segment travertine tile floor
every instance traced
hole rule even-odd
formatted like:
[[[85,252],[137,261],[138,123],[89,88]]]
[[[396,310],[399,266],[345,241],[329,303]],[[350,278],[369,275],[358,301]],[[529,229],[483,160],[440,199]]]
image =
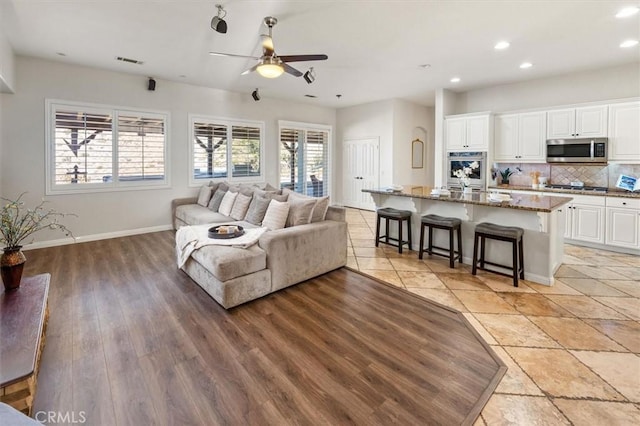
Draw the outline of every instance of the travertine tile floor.
[[[507,365],[508,371],[482,412],[475,425],[548,425],[563,424],[586,425],[640,425],[640,257],[569,245],[565,245],[565,263],[557,270],[555,286],[549,287],[525,281],[514,289],[510,278],[485,272],[472,276],[469,265],[456,264],[456,269],[450,269],[447,259],[436,256],[419,261],[416,252],[406,251],[400,256],[396,248],[382,245],[375,247],[375,212],[347,209],[349,232],[348,266],[425,297],[461,311]]]

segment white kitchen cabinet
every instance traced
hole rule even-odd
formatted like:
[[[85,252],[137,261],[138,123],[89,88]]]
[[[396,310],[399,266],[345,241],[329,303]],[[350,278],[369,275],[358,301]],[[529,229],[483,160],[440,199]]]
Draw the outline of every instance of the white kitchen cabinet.
[[[546,117],[545,112],[530,112],[532,113],[512,114],[508,114],[496,116],[495,123],[494,161],[512,161],[545,162],[545,139]]]
[[[609,160],[616,161],[622,161],[634,163],[640,163],[640,101],[636,101],[609,105]]]
[[[490,121],[490,114],[482,114],[466,115],[458,116],[450,116],[445,118],[446,146],[447,151],[486,151],[488,150],[492,127]]]
[[[605,197],[597,196],[591,196],[573,195],[573,201],[566,206],[567,210],[565,216],[566,220],[565,233],[565,238],[573,240],[582,241],[601,244],[605,244]]]
[[[547,112],[547,139],[567,139],[597,137],[606,137],[607,133],[608,105],[593,106],[553,110]]]
[[[612,197],[607,197],[606,202],[606,245],[636,249],[640,249],[640,199],[632,199]]]

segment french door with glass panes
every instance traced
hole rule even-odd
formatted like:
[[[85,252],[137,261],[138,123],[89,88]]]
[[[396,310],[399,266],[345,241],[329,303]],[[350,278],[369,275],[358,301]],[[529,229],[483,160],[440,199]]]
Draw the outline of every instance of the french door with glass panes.
[[[290,189],[296,192],[311,196],[317,197],[329,195],[329,179],[330,175],[329,158],[329,151],[331,128],[327,126],[300,123],[280,122],[280,169],[280,187]]]

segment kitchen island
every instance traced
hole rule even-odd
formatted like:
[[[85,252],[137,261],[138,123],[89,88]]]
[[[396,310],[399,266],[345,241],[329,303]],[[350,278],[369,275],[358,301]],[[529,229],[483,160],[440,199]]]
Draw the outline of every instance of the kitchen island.
[[[506,226],[517,226],[524,229],[525,280],[547,285],[553,285],[553,274],[562,263],[564,252],[564,226],[565,220],[563,207],[573,199],[569,197],[543,196],[520,194],[513,194],[509,201],[495,202],[490,200],[490,194],[486,192],[474,192],[466,195],[459,191],[453,191],[447,196],[431,196],[432,187],[422,186],[406,186],[400,191],[393,191],[386,189],[362,189],[371,194],[377,208],[390,207],[412,211],[413,249],[417,251],[420,231],[420,219],[422,215],[431,214],[458,218],[462,220],[463,263],[472,264],[473,242],[475,225],[484,221]],[[486,257],[490,262],[511,264],[511,244],[488,240]],[[435,245],[448,246],[447,232],[435,232],[434,237]],[[392,233],[397,233],[397,229],[392,229]]]

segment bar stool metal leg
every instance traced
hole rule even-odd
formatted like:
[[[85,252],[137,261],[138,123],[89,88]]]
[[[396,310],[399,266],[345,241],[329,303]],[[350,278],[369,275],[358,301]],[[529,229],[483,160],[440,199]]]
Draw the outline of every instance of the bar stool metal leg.
[[[472,275],[476,275],[477,271],[478,255],[478,251],[479,239],[480,237],[478,233],[474,233],[474,243],[473,258]]]
[[[421,224],[420,231],[420,241],[418,258],[421,259],[423,259],[423,255],[424,249],[423,251],[424,243],[424,232],[425,224]]]
[[[518,258],[518,245],[516,241],[512,241],[512,250],[513,272],[513,281],[514,287],[518,287],[518,277],[519,273]]]
[[[380,226],[381,218],[379,215],[377,216],[376,229],[375,246],[377,247],[379,246],[380,230]]]
[[[462,249],[461,230],[461,226],[462,228],[461,224],[457,229],[458,250],[459,258],[459,263],[463,263],[463,253]]]
[[[398,244],[399,254],[402,254],[403,246],[403,220],[399,220],[398,223],[398,229],[399,227],[398,234]]]

